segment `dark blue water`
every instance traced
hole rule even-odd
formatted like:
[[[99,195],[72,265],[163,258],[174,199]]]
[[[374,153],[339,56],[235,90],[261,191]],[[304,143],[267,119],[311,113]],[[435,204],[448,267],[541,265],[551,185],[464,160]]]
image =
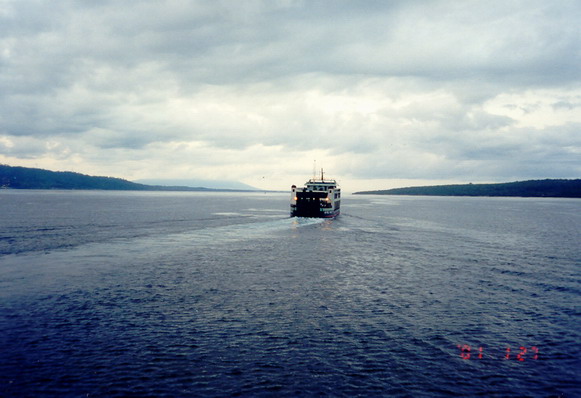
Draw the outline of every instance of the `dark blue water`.
[[[377,396],[430,397],[434,396],[581,397],[581,322],[581,201],[568,199],[456,198],[345,196],[338,220],[288,219],[289,194],[239,194],[24,191],[0,190],[0,397],[72,396],[152,396]]]

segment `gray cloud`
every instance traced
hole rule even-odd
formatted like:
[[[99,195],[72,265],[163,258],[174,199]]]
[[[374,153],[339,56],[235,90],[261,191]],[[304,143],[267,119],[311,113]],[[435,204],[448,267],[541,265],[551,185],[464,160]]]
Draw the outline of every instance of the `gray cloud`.
[[[111,167],[123,165],[127,178],[159,177],[159,170],[171,170],[173,178],[190,177],[197,172],[221,177],[236,164],[236,178],[247,180],[272,168],[274,158],[282,176],[286,170],[310,170],[314,155],[349,178],[495,179],[543,176],[568,177],[579,176],[579,127],[581,34],[577,18],[581,9],[577,1],[399,1],[389,2],[313,1],[145,1],[134,3],[75,1],[20,1],[4,1],[0,6],[0,162],[29,164],[25,160],[34,159],[42,165],[82,168],[84,172],[111,174]],[[146,158],[154,169],[139,163]],[[196,160],[191,167],[179,165]]]

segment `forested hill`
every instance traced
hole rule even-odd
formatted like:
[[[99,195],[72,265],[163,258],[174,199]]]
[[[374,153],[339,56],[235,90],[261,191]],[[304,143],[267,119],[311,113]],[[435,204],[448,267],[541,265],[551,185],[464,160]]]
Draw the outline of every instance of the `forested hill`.
[[[354,194],[402,195],[446,196],[485,196],[518,197],[558,197],[581,198],[581,179],[566,180],[564,179],[547,179],[543,180],[533,180],[504,183],[486,184],[472,184],[429,186],[400,188],[385,190],[367,191],[357,192]]]
[[[215,190],[204,188],[154,186],[136,183],[119,178],[96,176],[90,176],[74,172],[58,172],[34,168],[16,167],[0,164],[0,188],[25,189],[67,189],[90,190],[119,190],[162,191],[213,191]]]

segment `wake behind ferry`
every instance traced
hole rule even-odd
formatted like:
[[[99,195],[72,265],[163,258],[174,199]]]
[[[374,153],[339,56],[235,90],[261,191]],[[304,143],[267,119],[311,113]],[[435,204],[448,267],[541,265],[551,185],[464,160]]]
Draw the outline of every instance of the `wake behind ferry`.
[[[298,189],[296,185],[291,186],[291,194],[290,213],[291,217],[334,218],[340,214],[340,205],[341,191],[336,181],[331,179],[325,180],[323,171],[322,169],[320,179],[314,178],[307,181],[304,187]]]

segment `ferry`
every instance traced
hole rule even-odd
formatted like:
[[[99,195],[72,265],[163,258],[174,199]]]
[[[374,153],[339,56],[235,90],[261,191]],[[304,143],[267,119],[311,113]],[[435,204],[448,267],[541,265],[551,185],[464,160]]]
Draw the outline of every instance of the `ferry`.
[[[291,185],[291,194],[290,213],[291,217],[333,218],[340,214],[340,207],[341,191],[336,181],[331,179],[325,179],[322,169],[320,179],[316,178],[312,178],[306,182],[304,187],[299,188],[295,185]]]

